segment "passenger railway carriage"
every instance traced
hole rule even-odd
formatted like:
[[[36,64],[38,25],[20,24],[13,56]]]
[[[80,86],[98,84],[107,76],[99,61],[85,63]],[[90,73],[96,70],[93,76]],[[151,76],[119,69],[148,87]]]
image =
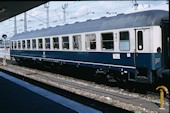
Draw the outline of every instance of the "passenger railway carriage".
[[[68,24],[61,26],[27,32],[15,35],[11,39],[11,57],[15,58],[17,62],[22,62],[28,60],[33,60],[36,62],[47,62],[65,64],[70,64],[78,66],[86,66],[95,68],[97,72],[101,71],[106,73],[115,78],[125,78],[129,81],[132,81],[146,83],[153,83],[155,79],[167,77],[170,75],[170,48],[169,25],[169,15],[168,11],[158,10],[152,10],[146,11],[133,13],[129,14],[121,14],[116,16],[110,17],[103,17],[99,19],[93,20],[88,20],[84,22],[77,22],[73,24]]]

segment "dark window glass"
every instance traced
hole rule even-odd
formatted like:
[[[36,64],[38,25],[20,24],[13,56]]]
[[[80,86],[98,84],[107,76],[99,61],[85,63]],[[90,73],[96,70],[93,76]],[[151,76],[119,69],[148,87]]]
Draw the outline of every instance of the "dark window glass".
[[[21,47],[21,43],[22,42],[18,41],[18,49],[22,48]]]
[[[53,48],[55,49],[59,49],[59,38],[58,37],[54,37],[53,40]]]
[[[17,47],[17,43],[18,42],[14,41],[14,46],[15,50]]]
[[[36,49],[36,39],[33,39],[32,42],[32,49]]]
[[[46,49],[50,49],[50,38],[46,38],[45,41],[45,47]]]
[[[120,39],[121,41],[125,40],[125,41],[129,40],[129,32],[125,31],[126,32],[120,32]]]
[[[73,49],[76,50],[76,49],[81,50],[81,35],[76,35],[74,36],[73,37]]]
[[[27,49],[30,49],[30,40],[27,40]]]
[[[25,40],[23,40],[22,43],[22,49],[25,49]]]
[[[143,32],[142,31],[138,31],[137,34],[138,41],[137,39],[138,43],[138,50],[143,50]]]
[[[14,44],[13,40],[11,43],[11,49],[15,48],[14,47],[13,43]]]
[[[63,45],[63,49],[69,49],[69,37],[67,35],[66,37],[62,37]]]
[[[114,48],[114,44],[113,33],[104,33],[100,34],[102,35],[102,49],[105,50],[113,50]]]
[[[42,39],[38,39],[38,48],[41,49],[43,48],[43,40]]]

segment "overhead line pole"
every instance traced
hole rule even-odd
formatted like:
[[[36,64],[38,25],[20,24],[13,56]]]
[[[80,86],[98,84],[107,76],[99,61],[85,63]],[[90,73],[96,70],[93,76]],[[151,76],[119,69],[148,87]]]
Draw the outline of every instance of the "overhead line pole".
[[[27,19],[26,12],[24,12],[24,32],[28,31],[27,30]]]
[[[47,25],[47,28],[49,28],[49,2],[45,4],[44,3],[44,8],[46,8],[47,19],[46,17],[47,21],[46,19],[47,23],[46,21]]]
[[[14,18],[14,35],[17,34],[17,26],[16,15]]]
[[[65,25],[66,23],[66,8],[68,7],[68,3],[63,5],[62,4],[63,14],[63,18]]]
[[[136,0],[135,0],[134,7],[135,10],[139,9],[138,8],[138,4]]]

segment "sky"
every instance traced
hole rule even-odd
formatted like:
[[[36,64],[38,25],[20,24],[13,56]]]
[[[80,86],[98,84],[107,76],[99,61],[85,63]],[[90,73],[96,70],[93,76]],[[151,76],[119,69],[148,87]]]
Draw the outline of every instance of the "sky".
[[[168,5],[166,0],[154,0],[150,1],[146,0],[145,1],[139,0],[137,0],[138,7],[135,9],[134,5],[135,1],[133,0],[129,0],[123,1],[124,0],[120,1],[66,1],[51,1],[46,4],[46,7],[48,6],[49,8],[49,26],[52,27],[59,25],[69,24],[72,23],[85,21],[89,19],[97,19],[104,16],[108,17],[111,16],[115,16],[118,14],[125,13],[131,13],[139,11],[146,10],[160,9],[169,11],[169,5]],[[47,8],[46,9],[43,3],[43,5],[37,7],[26,12],[27,16],[27,31],[35,30],[38,29],[47,28]],[[4,21],[0,23],[0,34],[2,37],[2,34],[7,34],[8,38],[12,37],[14,34],[14,18],[10,18],[10,19]],[[21,33],[24,32],[24,15],[23,13],[21,14],[16,16],[17,22],[17,33]],[[63,7],[65,7],[65,10],[66,22],[64,22],[63,15],[64,15],[62,6]]]

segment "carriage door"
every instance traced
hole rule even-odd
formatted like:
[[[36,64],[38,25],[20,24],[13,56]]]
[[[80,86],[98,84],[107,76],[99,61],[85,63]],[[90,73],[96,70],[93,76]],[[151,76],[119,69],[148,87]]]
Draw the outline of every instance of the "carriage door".
[[[150,50],[150,46],[149,44],[150,40],[149,35],[150,37],[150,29],[148,28],[143,28],[139,29],[135,29],[135,42],[134,57],[134,66],[137,68],[139,68],[143,70],[144,72],[145,68],[147,68],[149,62],[146,60],[148,59],[147,56],[146,52],[147,54]]]
[[[149,39],[150,34],[149,32],[149,28],[144,28],[140,29],[135,29],[135,45],[134,56],[135,54],[134,59],[134,65],[137,67],[143,67],[144,65],[144,60],[147,60],[145,59],[144,59],[146,54],[145,53],[149,52],[150,48],[149,43],[150,37]]]
[[[169,20],[163,20],[162,23],[162,49],[163,55],[162,53],[163,57],[162,55],[163,59],[163,66],[170,69],[170,39],[169,24]]]

